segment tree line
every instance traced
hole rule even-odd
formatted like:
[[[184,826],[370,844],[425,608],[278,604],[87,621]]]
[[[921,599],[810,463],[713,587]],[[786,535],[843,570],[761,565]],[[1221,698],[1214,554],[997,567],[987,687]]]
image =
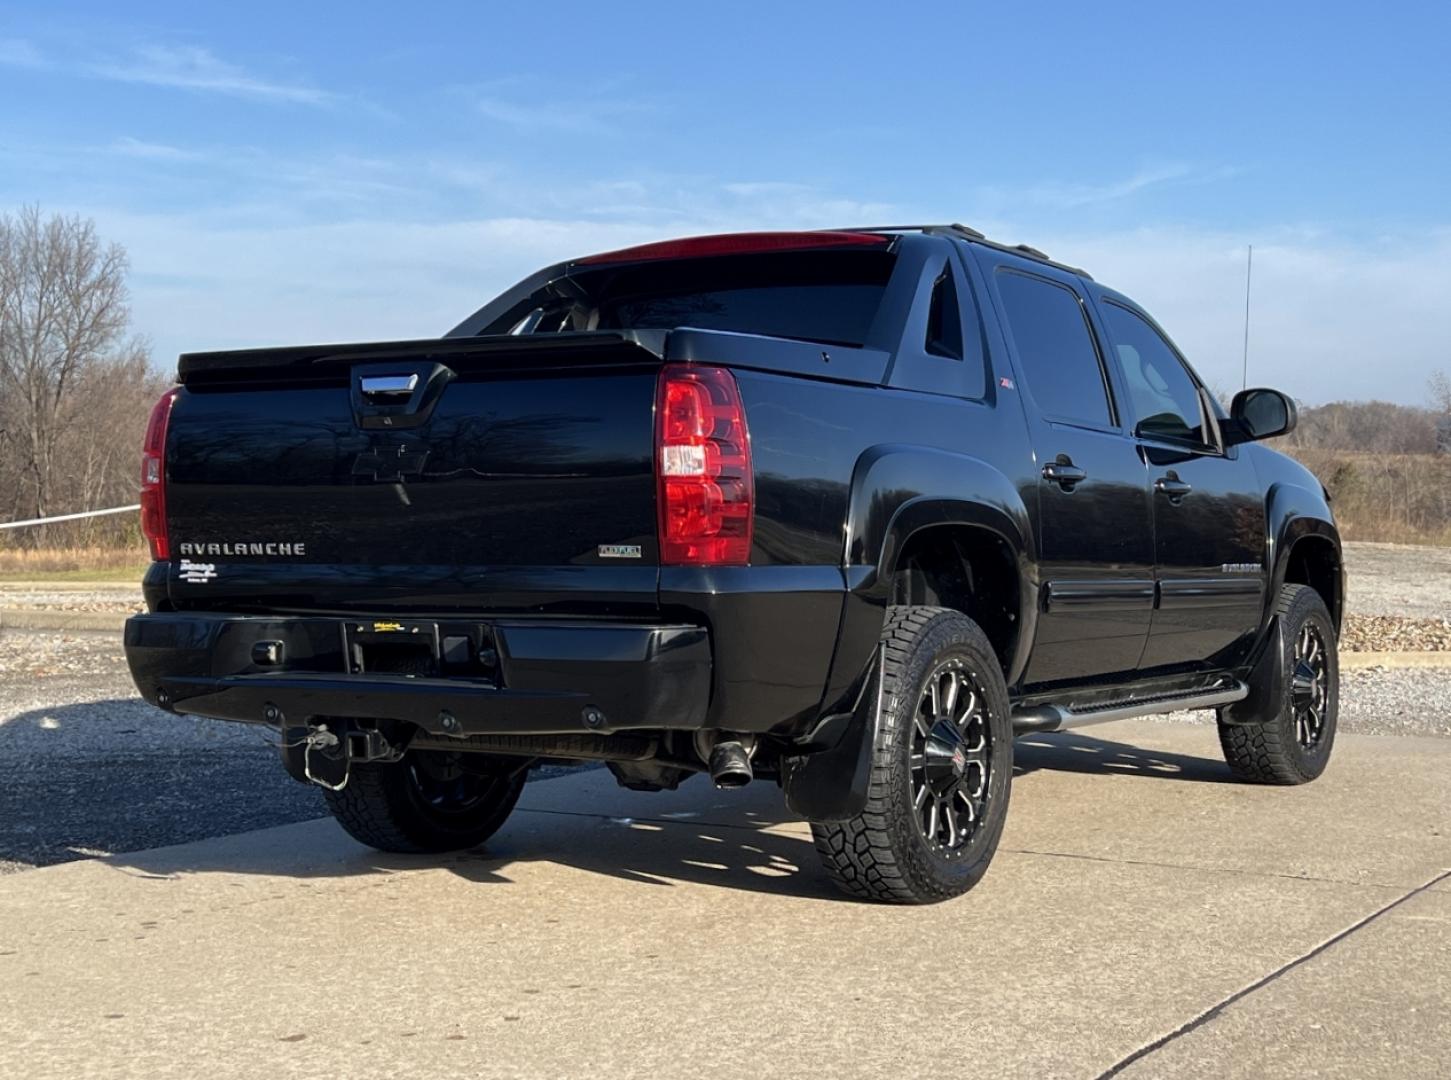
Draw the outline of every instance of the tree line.
[[[1390,454],[1432,454],[1438,452],[1438,441],[1444,439],[1445,418],[1451,417],[1451,387],[1442,373],[1436,372],[1428,382],[1428,407],[1405,406],[1381,401],[1357,402],[1337,402],[1314,407],[1301,407],[1298,428],[1282,442],[1282,449],[1301,449]],[[1437,401],[1439,384],[1444,401]]]
[[[132,332],[127,286],[128,259],[120,244],[102,242],[92,221],[75,216],[43,216],[38,207],[0,216],[0,520],[30,519],[134,503],[138,486],[139,450],[150,408],[169,381],[151,369],[147,339]],[[40,545],[60,539],[119,540],[135,534],[136,526],[128,514],[58,531],[52,528],[24,529],[2,534],[10,545]]]

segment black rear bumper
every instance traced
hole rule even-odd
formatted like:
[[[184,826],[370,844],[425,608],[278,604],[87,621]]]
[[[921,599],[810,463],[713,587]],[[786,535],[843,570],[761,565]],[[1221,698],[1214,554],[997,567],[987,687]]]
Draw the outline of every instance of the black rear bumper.
[[[148,702],[179,713],[251,723],[298,724],[316,716],[404,722],[437,735],[531,735],[597,733],[634,729],[697,729],[705,726],[711,693],[711,652],[708,632],[699,626],[527,619],[376,622],[354,618],[250,616],[209,613],[152,613],[129,618],[125,631],[126,656],[138,690]],[[393,653],[413,648],[423,660],[419,674],[370,670],[359,644]]]

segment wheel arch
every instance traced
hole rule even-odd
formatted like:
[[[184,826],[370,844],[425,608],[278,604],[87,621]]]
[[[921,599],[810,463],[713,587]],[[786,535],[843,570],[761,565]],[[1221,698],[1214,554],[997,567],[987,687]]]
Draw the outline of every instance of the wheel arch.
[[[1298,485],[1280,483],[1271,487],[1267,500],[1267,525],[1270,538],[1271,569],[1265,617],[1270,616],[1282,585],[1303,584],[1315,589],[1325,603],[1338,634],[1342,622],[1345,588],[1341,538],[1324,494]]]
[[[1001,532],[981,524],[953,520],[924,524],[908,533],[897,547],[890,568],[890,604],[949,607],[968,616],[983,630],[1000,662],[1006,678],[1013,667],[1022,634],[1024,589],[1018,572],[1016,555]]]
[[[1012,580],[1011,619],[1002,618],[994,646],[1003,645],[1004,674],[1010,685],[1024,669],[1036,621],[1037,571],[1031,519],[1020,492],[1003,472],[987,461],[968,455],[919,445],[895,443],[872,446],[859,457],[853,472],[844,541],[843,562],[848,591],[822,709],[828,713],[845,708],[866,679],[903,561],[917,551],[955,541]]]

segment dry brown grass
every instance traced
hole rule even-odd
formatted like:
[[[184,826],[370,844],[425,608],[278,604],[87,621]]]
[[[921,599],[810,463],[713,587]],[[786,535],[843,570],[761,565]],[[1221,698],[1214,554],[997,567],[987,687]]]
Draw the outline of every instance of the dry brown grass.
[[[1287,451],[1312,470],[1332,494],[1332,504],[1343,538],[1351,540],[1438,545],[1451,545],[1451,454],[1386,454],[1296,447]]]
[[[132,545],[111,547],[98,546],[42,549],[0,549],[0,577],[15,580],[57,579],[107,581],[112,580],[139,580],[150,557],[145,549]]]

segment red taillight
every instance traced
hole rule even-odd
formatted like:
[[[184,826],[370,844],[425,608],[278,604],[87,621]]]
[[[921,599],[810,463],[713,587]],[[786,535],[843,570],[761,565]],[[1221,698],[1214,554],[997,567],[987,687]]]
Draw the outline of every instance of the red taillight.
[[[746,419],[734,377],[725,369],[682,365],[665,367],[660,377],[657,406],[656,463],[658,486],[660,562],[669,565],[744,565],[749,562],[753,525],[753,472]]]
[[[169,559],[169,540],[167,526],[165,494],[165,450],[170,413],[178,391],[174,389],[163,395],[152,409],[144,440],[141,469],[140,513],[142,533],[148,541],[153,559],[162,560]]]
[[[895,238],[888,234],[840,231],[818,231],[814,232],[758,232],[714,235],[663,241],[587,256],[575,261],[581,264],[591,264],[762,253],[842,247],[870,247],[887,245]]]

